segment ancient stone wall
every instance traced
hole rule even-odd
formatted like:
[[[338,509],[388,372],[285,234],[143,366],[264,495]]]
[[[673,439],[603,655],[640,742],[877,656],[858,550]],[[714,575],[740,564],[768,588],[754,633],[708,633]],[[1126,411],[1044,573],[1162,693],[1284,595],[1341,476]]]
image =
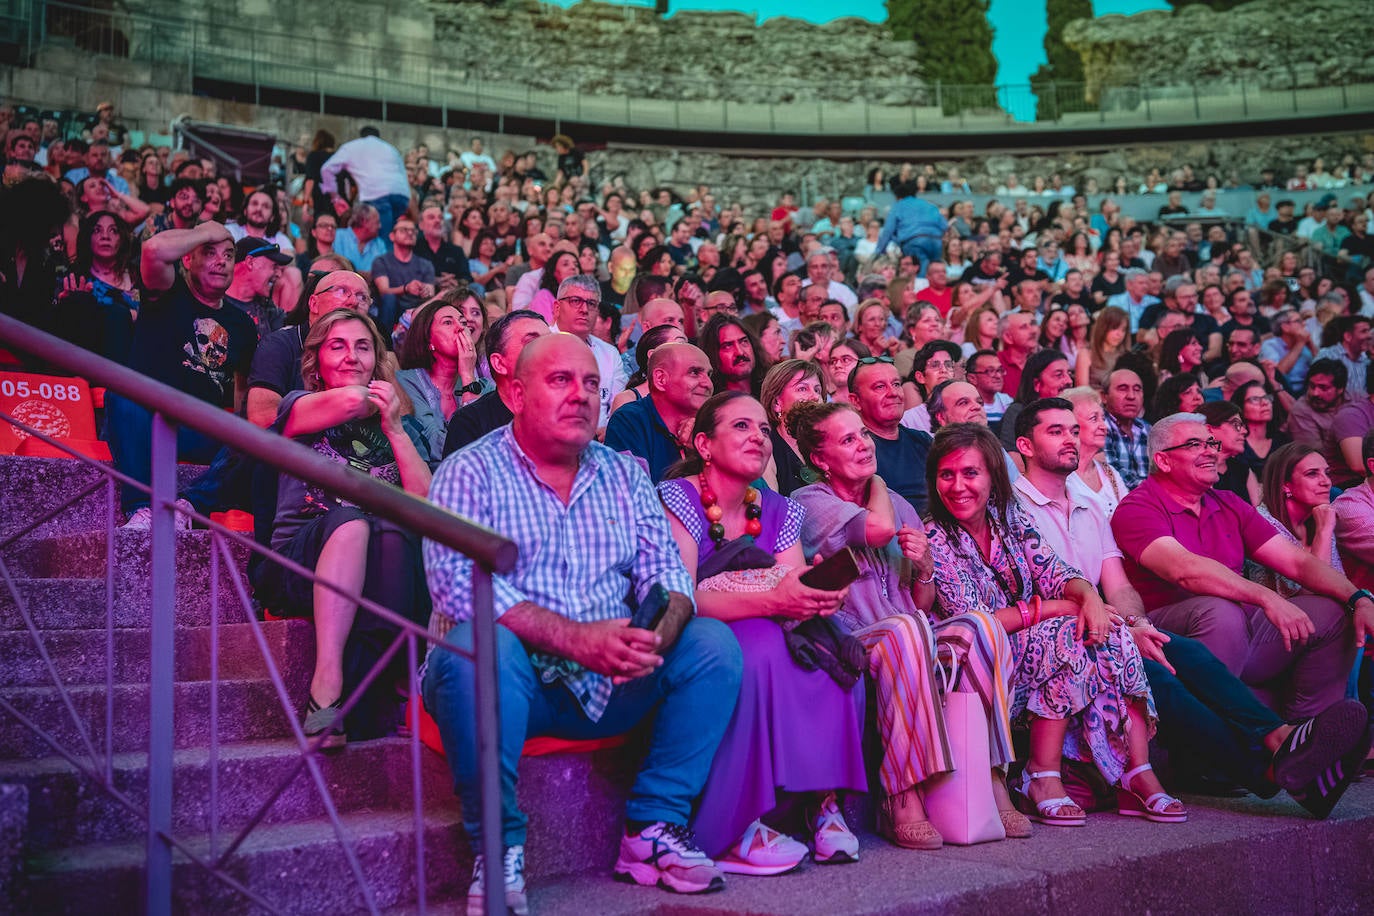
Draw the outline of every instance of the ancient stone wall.
[[[453,66],[463,65],[472,76],[496,82],[528,83],[537,90],[575,89],[594,94],[682,100],[723,99],[740,102],[857,101],[896,105],[921,103],[926,97],[913,43],[894,41],[884,25],[846,17],[821,26],[789,18],[771,19],[758,27],[752,17],[741,13],[682,11],[662,20],[650,10],[585,0],[566,10],[534,0],[512,0],[494,7],[472,0],[428,0],[435,19],[437,47],[445,49]]]
[[[1082,57],[1091,100],[1115,87],[1142,84],[1192,86],[1237,86],[1241,83],[1268,89],[1311,88],[1374,80],[1374,18],[1369,0],[1254,0],[1226,12],[1217,12],[1200,3],[1176,11],[1149,11],[1130,16],[1112,15],[1072,22],[1064,31],[1064,41]]]

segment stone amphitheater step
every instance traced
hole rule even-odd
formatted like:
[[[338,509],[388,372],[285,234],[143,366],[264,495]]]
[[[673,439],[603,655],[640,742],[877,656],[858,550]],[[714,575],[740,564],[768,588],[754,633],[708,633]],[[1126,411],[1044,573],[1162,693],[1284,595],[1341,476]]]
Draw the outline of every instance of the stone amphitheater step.
[[[30,537],[45,537],[82,531],[103,530],[107,522],[108,498],[104,486],[74,504],[52,520],[35,527],[32,521],[90,486],[106,479],[97,469],[77,460],[0,455],[0,479],[6,482],[0,490],[0,539],[18,531],[33,528]],[[202,465],[178,465],[178,485],[189,483],[205,469]]]
[[[40,632],[44,646],[63,684],[103,684],[106,671],[106,631],[102,629],[51,629]],[[311,623],[303,620],[258,622],[273,659],[289,683],[298,683],[313,663],[314,644]],[[32,635],[25,630],[0,631],[0,657],[6,660],[0,671],[0,688],[16,686],[49,686],[53,683]],[[220,678],[245,679],[269,676],[249,623],[222,624],[219,629],[218,673]],[[116,629],[113,634],[114,682],[118,684],[143,683],[148,680],[151,654],[149,629],[143,628]],[[176,680],[183,682],[209,679],[211,668],[211,627],[178,627],[175,634]]]
[[[271,903],[274,909],[289,914],[350,913],[365,911],[364,902],[329,819],[318,818],[289,823],[263,825],[253,832],[228,865],[229,873]],[[132,913],[141,911],[145,842],[141,840],[70,848],[34,859],[28,888],[32,913],[52,914]],[[340,820],[352,841],[364,876],[378,907],[391,908],[416,900],[413,815],[409,810],[357,811],[342,814]],[[430,809],[423,815],[426,856],[425,883],[430,900],[462,899],[471,871],[458,863],[469,855],[455,811]],[[178,853],[174,867],[174,912],[228,916],[262,911]],[[200,855],[208,849],[208,835],[189,837],[189,846]],[[221,845],[230,838],[220,835]]]
[[[291,731],[271,683],[260,677],[247,680],[222,680],[219,689],[220,740],[224,743],[289,737]],[[84,745],[56,687],[0,687],[0,697],[13,704],[20,713],[43,726],[65,750],[84,755]],[[146,750],[148,737],[149,686],[145,685],[116,685],[114,692],[114,750],[118,752]],[[210,684],[205,681],[176,684],[174,702],[176,746],[183,749],[208,744]],[[105,687],[84,684],[68,689],[74,707],[97,752],[104,753]],[[47,757],[53,754],[49,744],[10,715],[0,714],[0,755],[12,759]],[[303,697],[308,679],[286,686],[293,700]]]
[[[293,739],[222,745],[218,753],[218,813],[210,811],[210,751],[203,747],[181,749],[175,755],[173,829],[179,835],[208,833],[213,817],[221,834],[232,836],[253,818],[279,783],[294,771],[295,776],[265,816],[265,824],[325,818],[325,808],[307,769],[296,769],[301,756]],[[27,785],[29,796],[27,851],[32,857],[71,847],[142,839],[145,828],[139,817],[86,781],[85,775],[60,757],[40,760],[0,762],[0,782]],[[342,753],[317,755],[321,771],[336,808],[342,812],[370,810],[408,810],[411,800],[410,742],[399,737],[354,743]],[[446,764],[428,749],[422,748],[422,775],[426,811],[458,810]],[[115,756],[113,771],[115,787],[137,806],[146,805],[148,772],[145,753],[124,753]]]
[[[103,583],[106,569],[106,539],[103,531],[25,539],[4,553],[12,574],[29,580],[69,578]],[[208,531],[184,531],[176,535],[176,599],[178,624],[203,625],[209,622],[211,602],[210,559],[211,537]],[[125,616],[142,613],[146,621],[150,602],[149,554],[150,536],[146,531],[119,530],[115,531],[115,601]],[[231,544],[234,565],[220,564],[219,588],[220,620],[243,621],[243,609],[234,584],[234,577],[241,576],[248,552]]]

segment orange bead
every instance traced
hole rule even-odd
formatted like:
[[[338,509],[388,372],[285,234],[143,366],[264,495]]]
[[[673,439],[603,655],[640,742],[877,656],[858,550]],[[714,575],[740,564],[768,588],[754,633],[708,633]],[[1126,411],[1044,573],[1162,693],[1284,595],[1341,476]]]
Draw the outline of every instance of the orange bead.
[[[709,521],[713,522],[719,522],[723,516],[723,509],[717,505],[710,505],[705,509],[705,514]]]

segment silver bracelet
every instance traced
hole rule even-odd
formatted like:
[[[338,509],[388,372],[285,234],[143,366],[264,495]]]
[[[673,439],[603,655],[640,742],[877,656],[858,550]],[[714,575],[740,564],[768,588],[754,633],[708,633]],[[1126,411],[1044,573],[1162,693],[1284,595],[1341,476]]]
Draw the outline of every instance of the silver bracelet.
[[[918,584],[929,584],[933,582],[935,573],[933,566],[932,571],[928,578],[919,578],[916,580]]]

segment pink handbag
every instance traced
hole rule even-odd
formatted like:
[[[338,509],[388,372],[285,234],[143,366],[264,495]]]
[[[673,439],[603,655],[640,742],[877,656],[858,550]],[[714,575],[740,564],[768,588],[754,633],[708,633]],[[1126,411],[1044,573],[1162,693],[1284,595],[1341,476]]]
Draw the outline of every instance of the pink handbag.
[[[978,693],[957,691],[959,671],[958,657],[951,654],[948,673],[938,661],[935,668],[938,680],[943,682],[942,703],[947,737],[955,764],[955,770],[926,779],[920,788],[928,819],[948,844],[968,845],[1005,839],[1006,835],[992,791],[989,741],[987,716]]]

